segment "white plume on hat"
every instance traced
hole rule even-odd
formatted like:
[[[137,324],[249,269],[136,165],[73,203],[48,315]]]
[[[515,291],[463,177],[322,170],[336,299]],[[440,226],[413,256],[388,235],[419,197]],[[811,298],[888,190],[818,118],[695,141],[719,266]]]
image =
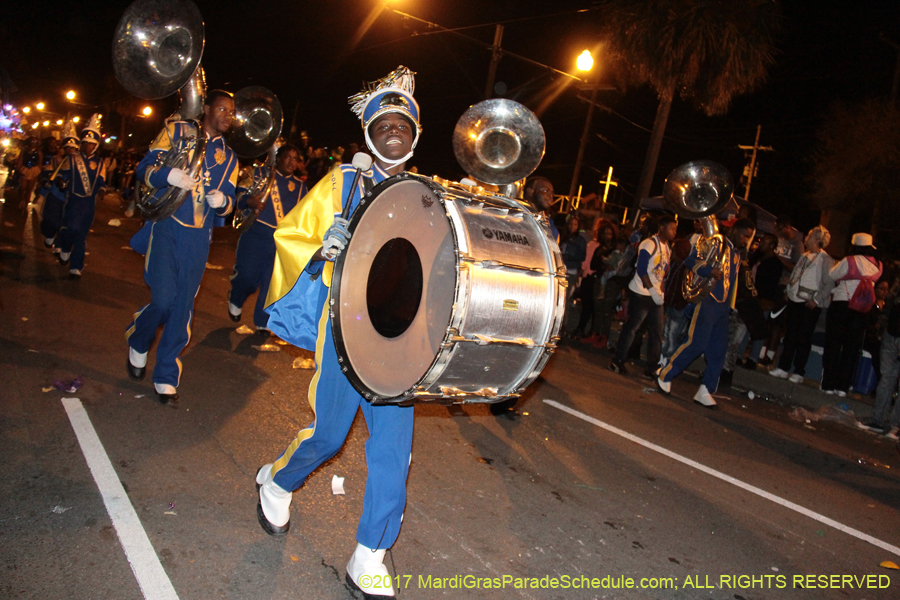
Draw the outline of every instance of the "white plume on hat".
[[[81,132],[81,142],[90,141],[99,144],[101,137],[101,115],[95,112],[91,117]]]

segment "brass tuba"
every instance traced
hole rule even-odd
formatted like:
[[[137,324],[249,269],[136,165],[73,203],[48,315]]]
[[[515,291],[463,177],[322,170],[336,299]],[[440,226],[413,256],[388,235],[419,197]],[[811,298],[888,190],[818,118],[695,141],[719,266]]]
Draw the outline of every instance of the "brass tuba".
[[[525,178],[535,170],[542,160],[545,148],[545,137],[543,128],[534,113],[522,104],[506,99],[489,99],[471,106],[458,120],[452,138],[453,150],[458,162],[468,175],[483,187],[508,198],[520,198]]]
[[[173,121],[188,121],[188,131],[161,159],[161,165],[185,170],[193,179],[200,179],[205,157],[206,138],[197,119],[201,113],[206,89],[204,72],[200,65],[204,44],[204,25],[199,10],[191,0],[136,0],[126,9],[117,26],[113,43],[113,63],[117,79],[130,94],[147,99],[165,98],[180,89],[180,107],[166,121],[166,125]],[[192,192],[185,190],[172,186],[158,199],[154,199],[155,189],[139,181],[136,184],[136,204],[145,220],[156,221],[170,217]]]
[[[226,134],[226,141],[239,157],[246,159],[254,158],[267,151],[268,155],[262,170],[262,176],[255,178],[253,167],[243,173],[238,186],[247,190],[238,195],[236,204],[241,202],[245,197],[261,196],[264,202],[275,183],[276,167],[275,163],[278,146],[277,141],[282,129],[283,119],[283,111],[279,100],[271,91],[261,86],[249,86],[238,91],[234,96],[235,108],[235,119],[231,129]],[[233,224],[240,234],[244,232],[255,222],[259,212],[248,208],[239,211],[235,209]]]
[[[733,180],[729,171],[723,166],[712,161],[701,160],[687,163],[678,167],[669,174],[665,181],[663,194],[666,205],[679,216],[691,220],[700,220],[703,232],[697,243],[697,255],[706,265],[717,265],[723,270],[726,251],[726,243],[718,228],[718,224],[715,215],[723,209],[733,196]],[[683,285],[683,294],[686,300],[693,303],[699,303],[710,293],[715,284],[715,279],[702,277],[691,271],[687,271]]]

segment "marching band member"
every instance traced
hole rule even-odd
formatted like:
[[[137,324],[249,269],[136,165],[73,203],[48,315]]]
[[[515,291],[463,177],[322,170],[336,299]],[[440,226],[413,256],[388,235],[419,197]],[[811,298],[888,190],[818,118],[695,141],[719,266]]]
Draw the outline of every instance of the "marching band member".
[[[60,169],[65,157],[70,157],[79,152],[79,142],[74,123],[70,119],[63,127],[63,139],[64,157],[54,157],[50,164],[51,170],[39,193],[44,197],[40,228],[44,241],[45,246],[49,248],[53,246],[56,237],[62,225],[66,196],[65,191],[58,186],[63,184],[61,178],[57,184]]]
[[[736,285],[741,259],[740,249],[747,247],[755,232],[755,225],[748,219],[740,219],[733,225],[729,234],[723,237],[725,250],[721,264],[708,264],[700,259],[696,244],[683,264],[698,275],[717,280],[711,291],[695,308],[686,340],[675,352],[669,364],[663,368],[657,380],[657,385],[662,392],[668,395],[671,391],[671,381],[701,355],[705,353],[706,365],[701,384],[693,400],[706,408],[714,408],[718,406],[711,394],[716,391],[727,352],[730,310],[734,308],[737,289]]]
[[[221,90],[212,90],[206,97],[203,108],[201,128],[207,139],[201,182],[192,179],[184,170],[161,165],[159,160],[187,131],[188,123],[172,122],[160,133],[136,169],[137,177],[158,190],[155,197],[160,198],[170,185],[192,192],[171,217],[154,222],[148,222],[132,239],[132,247],[146,255],[144,277],[151,291],[151,302],[137,312],[126,333],[129,349],[126,366],[129,377],[139,382],[145,376],[147,355],[159,327],[164,326],[157,350],[157,359],[153,375],[154,388],[161,404],[176,403],[182,367],[179,355],[189,341],[194,299],[198,291],[207,263],[214,219],[229,214],[233,208],[237,178],[237,158],[222,136],[230,127],[234,116],[234,103],[230,94]]]
[[[228,300],[228,312],[232,322],[240,321],[243,304],[250,295],[259,290],[253,316],[254,325],[261,331],[267,331],[268,315],[264,309],[275,258],[274,232],[278,224],[297,204],[307,191],[306,184],[293,175],[299,161],[299,151],[292,143],[280,146],[277,154],[275,182],[268,198],[250,197],[238,204],[237,210],[249,208],[258,212],[257,220],[241,235],[237,246],[235,263]],[[262,169],[256,169],[255,176],[262,176]]]
[[[100,114],[94,114],[81,133],[81,151],[65,158],[59,171],[67,191],[62,227],[56,241],[59,248],[58,260],[63,265],[69,265],[71,277],[80,277],[83,271],[86,246],[86,239],[94,219],[97,199],[102,199],[106,189],[105,168],[97,153],[101,138],[100,131]]]
[[[356,537],[358,544],[347,566],[346,582],[369,599],[395,596],[382,559],[398,537],[406,500],[406,483],[411,456],[414,408],[391,405],[373,406],[362,398],[342,372],[335,349],[328,308],[334,261],[349,241],[348,221],[340,217],[345,202],[355,211],[365,188],[403,171],[420,137],[419,108],[413,97],[415,73],[402,66],[349,100],[360,119],[368,147],[376,157],[372,169],[364,173],[361,183],[351,190],[355,172],[352,166],[344,163],[327,174],[279,225],[275,233],[277,253],[268,302],[269,328],[277,335],[299,347],[315,351],[317,369],[307,396],[316,420],[298,434],[274,463],[264,465],[255,477],[259,494],[257,515],[262,528],[270,535],[283,535],[289,530],[291,495],[319,465],[339,452],[358,410],[362,410],[369,432],[366,449],[368,471],[363,510]]]

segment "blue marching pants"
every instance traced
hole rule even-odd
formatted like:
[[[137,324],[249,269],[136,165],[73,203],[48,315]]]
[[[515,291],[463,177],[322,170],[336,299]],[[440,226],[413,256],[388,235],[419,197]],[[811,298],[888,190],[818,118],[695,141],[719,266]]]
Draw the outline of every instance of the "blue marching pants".
[[[231,280],[231,288],[228,300],[236,306],[242,307],[248,297],[259,290],[254,310],[253,321],[257,327],[267,327],[268,315],[264,309],[274,265],[276,250],[274,239],[274,229],[257,221],[239,239],[236,252],[236,260]]]
[[[730,305],[726,302],[717,302],[709,296],[695,308],[686,340],[675,352],[669,364],[661,371],[660,378],[666,382],[670,382],[687,368],[700,354],[705,354],[706,366],[701,382],[711,394],[716,391],[720,375],[724,365],[728,342]]]
[[[85,198],[71,194],[65,205],[63,220],[63,225],[59,233],[57,244],[62,252],[71,252],[69,268],[80,270],[84,268],[84,264],[86,248],[86,239],[95,216],[95,200],[91,198]]]
[[[151,290],[151,302],[138,311],[126,333],[127,344],[138,353],[148,353],[159,327],[164,326],[159,340],[153,377],[154,383],[178,386],[182,367],[179,355],[190,340],[193,304],[204,273],[209,251],[210,229],[184,227],[171,218],[153,224],[145,264],[144,278]]]
[[[406,483],[411,456],[414,419],[414,407],[401,407],[393,405],[373,406],[360,396],[341,371],[334,345],[328,310],[323,310],[319,322],[316,355],[317,370],[310,384],[308,399],[316,420],[300,432],[274,464],[272,471],[275,483],[286,490],[293,491],[302,485],[311,472],[338,452],[343,445],[358,409],[362,410],[369,432],[365,447],[368,472],[362,514],[357,533],[357,542],[371,549],[389,549],[398,537],[406,500]]]
[[[57,189],[55,185],[52,185],[45,198],[42,212],[40,229],[41,233],[44,238],[55,238],[63,224],[63,220],[65,204],[65,196]]]

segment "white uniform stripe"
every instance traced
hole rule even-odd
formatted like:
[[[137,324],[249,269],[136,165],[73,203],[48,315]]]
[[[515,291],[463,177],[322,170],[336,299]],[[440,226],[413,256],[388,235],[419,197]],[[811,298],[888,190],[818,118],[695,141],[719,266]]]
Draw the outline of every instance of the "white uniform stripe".
[[[900,547],[895,546],[794,503],[685,457],[603,422],[553,400],[545,399],[545,403],[594,425],[691,467],[726,482],[808,517],[894,554],[900,556]]]
[[[87,463],[100,492],[108,513],[145,599],[150,600],[179,600],[177,595],[153,548],[127,495],[80,400],[76,398],[63,398],[62,401]]]

